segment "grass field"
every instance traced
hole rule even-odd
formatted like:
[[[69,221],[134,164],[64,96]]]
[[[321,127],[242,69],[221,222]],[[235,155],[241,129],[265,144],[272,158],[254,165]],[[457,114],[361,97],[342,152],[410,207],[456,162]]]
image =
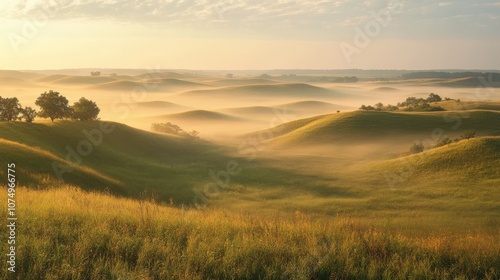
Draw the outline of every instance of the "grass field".
[[[356,220],[343,217],[334,217],[319,223],[300,213],[272,218],[257,217],[220,210],[185,210],[154,202],[122,199],[100,193],[87,193],[73,187],[60,186],[49,190],[18,189],[19,223],[17,255],[20,260],[17,275],[19,279],[383,279],[498,279],[500,272],[500,233],[489,235],[476,230],[464,235],[441,235],[422,237],[408,237],[397,232],[391,233],[376,228],[360,226]],[[1,270],[0,277],[7,280],[6,270]],[[7,235],[6,227],[1,227],[0,234]],[[1,215],[6,215],[4,208]]]

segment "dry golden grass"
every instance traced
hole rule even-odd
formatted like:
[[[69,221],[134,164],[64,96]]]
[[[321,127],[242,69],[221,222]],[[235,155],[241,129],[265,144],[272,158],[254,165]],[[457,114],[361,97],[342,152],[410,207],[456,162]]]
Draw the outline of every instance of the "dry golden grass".
[[[457,236],[439,235],[415,238],[396,233],[389,233],[373,227],[369,228],[359,226],[355,220],[339,217],[320,222],[300,213],[274,218],[225,212],[221,210],[196,210],[180,209],[150,201],[140,201],[114,197],[101,193],[88,193],[70,186],[61,187],[47,190],[17,189],[18,225],[18,256],[16,279],[410,279],[497,279],[500,275],[500,234],[494,235],[479,232]],[[8,276],[6,270],[1,270],[0,277],[5,280]],[[6,227],[2,227],[0,234],[6,236]],[[6,209],[1,209],[2,215],[6,216]]]

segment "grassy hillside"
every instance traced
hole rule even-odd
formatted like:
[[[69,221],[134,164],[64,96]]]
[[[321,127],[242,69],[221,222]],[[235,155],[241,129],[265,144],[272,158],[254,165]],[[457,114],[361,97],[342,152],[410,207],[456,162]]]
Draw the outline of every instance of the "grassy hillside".
[[[404,113],[355,111],[344,113],[327,115],[294,121],[270,129],[275,137],[271,142],[276,145],[299,145],[306,144],[311,145],[322,144],[363,143],[393,139],[400,139],[404,142],[431,137],[434,130],[440,128],[450,136],[458,136],[463,131],[469,129],[476,129],[479,135],[500,135],[500,113],[491,111],[471,111],[466,113],[454,112],[410,113]]]
[[[462,101],[458,102],[455,100],[451,100],[449,101],[444,101],[436,103],[435,104],[444,108],[447,110],[489,110],[500,111],[500,102],[494,101]]]
[[[178,209],[150,202],[114,198],[104,194],[86,193],[71,187],[62,187],[57,189],[43,190],[18,189],[19,221],[17,253],[18,261],[16,279],[224,279],[497,279],[500,272],[500,236],[476,232],[472,232],[464,236],[442,235],[423,237],[411,237],[360,226],[355,219],[335,218],[322,222],[316,222],[299,213],[270,219],[233,213],[226,211],[202,211]],[[0,235],[7,236],[7,227],[0,227]],[[7,270],[0,270],[0,278],[7,279]],[[5,207],[0,209],[2,216],[7,216]]]
[[[82,122],[61,121],[53,123],[0,123],[0,139],[2,139],[2,164],[12,161],[17,163],[22,177],[28,185],[51,185],[56,177],[52,165],[53,161],[61,162],[68,166],[72,166],[65,160],[69,153],[69,149],[77,153],[79,143],[89,138],[82,131],[95,131],[102,124],[114,126],[113,132],[103,134],[102,143],[96,146],[92,144],[92,151],[87,156],[81,156],[81,165],[72,172],[68,172],[63,175],[64,180],[85,189],[102,189],[109,188],[115,193],[136,196],[145,189],[158,193],[161,199],[166,200],[173,197],[175,201],[190,201],[193,196],[192,189],[209,180],[207,168],[225,159],[221,156],[209,153],[214,147],[201,141],[188,141],[184,139],[141,131],[118,123]],[[71,156],[70,161],[74,163],[75,157]]]

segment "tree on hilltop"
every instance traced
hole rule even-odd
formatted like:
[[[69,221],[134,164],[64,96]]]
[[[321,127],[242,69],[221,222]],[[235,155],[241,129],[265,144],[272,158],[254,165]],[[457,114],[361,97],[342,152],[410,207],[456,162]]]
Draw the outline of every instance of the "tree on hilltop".
[[[100,111],[96,103],[83,97],[81,97],[77,103],[76,101],[72,107],[72,118],[75,119],[82,121],[86,121],[97,120],[99,115]]]
[[[46,118],[50,118],[52,122],[56,119],[61,119],[68,118],[72,116],[72,111],[68,104],[68,100],[58,92],[55,92],[51,90],[49,92],[45,92],[40,95],[36,100],[35,104],[41,108],[41,110],[38,114],[39,117]]]
[[[26,107],[23,109],[21,109],[21,114],[22,114],[21,118],[25,120],[25,121],[29,123],[33,122],[33,121],[37,115],[37,111],[30,107]]]
[[[18,99],[16,97],[10,98],[4,98],[0,97],[0,120],[5,121],[14,121],[20,119],[19,115],[20,115],[22,108],[20,104]]]
[[[466,139],[468,140],[475,137],[476,135],[476,130],[474,129],[470,129],[472,130],[466,130],[461,136],[462,139]]]

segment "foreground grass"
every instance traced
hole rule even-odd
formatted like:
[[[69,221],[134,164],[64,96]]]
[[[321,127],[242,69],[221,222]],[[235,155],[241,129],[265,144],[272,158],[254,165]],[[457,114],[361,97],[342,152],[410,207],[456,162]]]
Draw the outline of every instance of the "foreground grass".
[[[455,236],[437,235],[417,238],[358,226],[356,221],[339,217],[320,223],[298,213],[284,217],[268,218],[230,213],[218,210],[185,210],[150,202],[116,198],[105,194],[87,193],[75,188],[66,186],[56,189],[47,190],[17,189],[18,234],[18,261],[14,278],[21,279],[382,279],[498,279],[500,275],[500,235],[490,235],[479,232]],[[8,279],[7,270],[1,269],[0,278]],[[0,236],[7,236],[6,227],[1,227]],[[2,208],[1,213],[5,218],[7,209]]]

